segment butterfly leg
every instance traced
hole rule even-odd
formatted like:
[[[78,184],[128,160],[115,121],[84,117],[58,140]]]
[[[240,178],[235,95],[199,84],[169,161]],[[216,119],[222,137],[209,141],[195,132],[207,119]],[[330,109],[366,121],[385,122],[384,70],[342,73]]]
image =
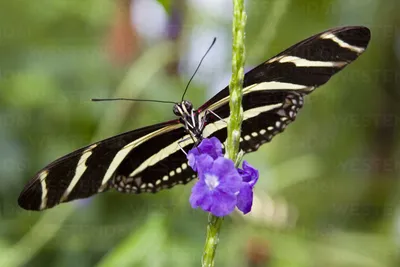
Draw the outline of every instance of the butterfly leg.
[[[178,145],[182,152],[187,156],[187,154],[180,144],[181,143],[182,143],[190,139],[193,139],[193,137],[191,136],[186,138],[181,139],[178,143]]]
[[[197,142],[195,137],[192,132],[189,128],[189,126],[193,129],[194,127],[186,120],[184,120],[185,126],[186,131],[190,134],[190,138],[193,140],[194,144],[195,144],[199,143]],[[185,139],[180,141],[179,143],[183,142],[184,141],[188,140],[188,138]],[[182,151],[182,148],[181,149]]]
[[[226,123],[227,124],[228,124],[227,121],[226,121],[223,119],[217,114],[213,111],[211,110],[207,110],[205,111],[206,115],[205,117],[204,115],[203,122],[209,113],[210,113],[220,120]]]

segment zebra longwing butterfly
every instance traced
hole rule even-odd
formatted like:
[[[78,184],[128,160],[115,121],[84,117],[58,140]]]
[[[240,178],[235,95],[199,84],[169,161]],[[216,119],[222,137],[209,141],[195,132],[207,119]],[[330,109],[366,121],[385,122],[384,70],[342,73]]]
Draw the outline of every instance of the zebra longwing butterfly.
[[[196,177],[195,173],[188,167],[186,157],[181,150],[188,151],[203,138],[215,136],[223,142],[227,138],[226,121],[229,117],[229,89],[226,87],[195,111],[190,102],[185,100],[174,105],[174,114],[179,117],[173,120],[131,131],[94,143],[73,152],[51,163],[37,173],[25,187],[19,197],[18,202],[22,208],[30,210],[41,210],[50,208],[60,203],[87,197],[113,188],[120,192],[131,193],[155,192],[181,184],[186,184]],[[295,120],[298,111],[303,105],[303,97],[319,86],[325,84],[331,77],[357,58],[366,48],[370,39],[370,30],[365,27],[342,27],[329,30],[315,35],[289,48],[246,73],[244,78],[242,103],[244,112],[240,148],[246,153],[256,151],[260,145],[270,141],[275,135],[283,131],[289,123]]]

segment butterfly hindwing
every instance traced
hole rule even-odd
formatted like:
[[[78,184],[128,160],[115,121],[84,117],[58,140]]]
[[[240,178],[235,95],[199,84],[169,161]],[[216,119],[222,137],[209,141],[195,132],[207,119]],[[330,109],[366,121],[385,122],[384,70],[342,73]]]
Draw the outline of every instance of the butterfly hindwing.
[[[111,181],[111,186],[121,192],[132,193],[139,193],[148,192],[155,193],[162,189],[170,188],[178,184],[185,184],[196,177],[194,173],[187,163],[186,154],[194,145],[194,141],[189,134],[185,132],[185,128],[181,127],[164,134],[161,134],[150,139],[145,143],[132,150],[115,171],[115,179]]]

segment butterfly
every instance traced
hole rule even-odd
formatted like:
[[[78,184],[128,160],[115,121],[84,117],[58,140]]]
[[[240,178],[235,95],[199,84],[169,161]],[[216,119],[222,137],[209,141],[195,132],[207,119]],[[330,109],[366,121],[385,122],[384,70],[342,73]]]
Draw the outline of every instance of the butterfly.
[[[195,178],[196,174],[187,164],[186,153],[204,138],[216,137],[223,143],[227,137],[227,121],[230,115],[229,104],[229,88],[226,87],[196,110],[190,101],[184,100],[174,104],[173,112],[177,117],[172,120],[134,130],[88,145],[54,161],[38,172],[25,186],[19,197],[18,202],[21,207],[28,210],[44,210],[65,202],[88,197],[115,188],[118,192],[138,194],[145,192],[155,193],[163,189],[170,188],[178,184],[186,184]],[[244,111],[240,142],[240,149],[247,153],[256,151],[261,145],[270,141],[276,135],[284,130],[296,117],[304,102],[304,97],[326,82],[335,74],[359,57],[367,48],[370,38],[369,28],[358,26],[350,26],[331,29],[310,37],[292,46],[246,73],[244,77],[242,106]]]

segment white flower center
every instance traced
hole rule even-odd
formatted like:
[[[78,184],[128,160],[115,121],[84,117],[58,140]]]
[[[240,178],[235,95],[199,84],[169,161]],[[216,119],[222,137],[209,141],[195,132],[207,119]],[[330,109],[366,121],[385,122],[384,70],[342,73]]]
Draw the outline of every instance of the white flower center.
[[[205,174],[205,182],[208,187],[210,190],[214,190],[219,184],[219,181],[218,176],[211,174]]]

